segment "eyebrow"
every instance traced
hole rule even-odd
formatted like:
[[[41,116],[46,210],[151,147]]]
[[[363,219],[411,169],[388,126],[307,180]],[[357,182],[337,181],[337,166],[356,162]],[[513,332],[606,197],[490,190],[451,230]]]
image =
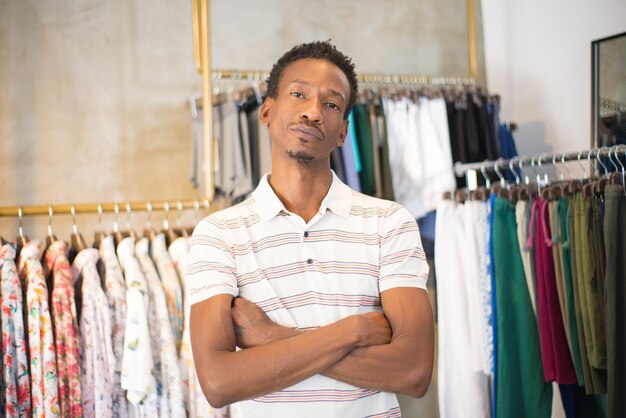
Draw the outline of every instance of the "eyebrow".
[[[331,95],[336,96],[340,98],[345,101],[346,99],[344,95],[340,92],[334,89],[330,88],[327,89]],[[289,84],[300,84],[308,86],[312,86],[312,84],[308,82],[303,80],[295,79]]]

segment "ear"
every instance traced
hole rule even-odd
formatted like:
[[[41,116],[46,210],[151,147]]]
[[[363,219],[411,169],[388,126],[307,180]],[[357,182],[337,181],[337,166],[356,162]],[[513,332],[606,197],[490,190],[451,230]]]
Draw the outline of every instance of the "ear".
[[[344,121],[343,119],[343,124],[339,134],[339,137],[336,145],[340,147],[342,146],[347,136],[347,133],[349,124],[349,120],[345,119]]]
[[[274,99],[270,97],[266,97],[266,98],[261,107],[260,112],[260,120],[263,125],[268,126],[269,126],[269,122],[271,113],[271,109],[274,102]]]

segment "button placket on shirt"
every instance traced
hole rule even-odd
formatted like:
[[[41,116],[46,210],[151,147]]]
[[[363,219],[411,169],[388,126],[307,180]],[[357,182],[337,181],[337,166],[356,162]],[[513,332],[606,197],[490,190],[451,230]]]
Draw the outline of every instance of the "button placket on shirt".
[[[309,232],[308,231],[304,231],[302,235],[302,244],[304,245],[306,242],[306,238],[310,237],[309,236]],[[313,259],[311,258],[307,258],[305,261],[305,267],[312,265],[313,261]]]

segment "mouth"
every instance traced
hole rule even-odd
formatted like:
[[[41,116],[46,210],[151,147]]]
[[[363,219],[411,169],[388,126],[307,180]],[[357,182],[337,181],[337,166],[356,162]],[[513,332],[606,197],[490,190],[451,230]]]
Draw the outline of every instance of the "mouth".
[[[318,129],[304,124],[300,124],[292,127],[290,130],[298,135],[301,139],[312,140],[323,140],[323,136],[322,132]]]

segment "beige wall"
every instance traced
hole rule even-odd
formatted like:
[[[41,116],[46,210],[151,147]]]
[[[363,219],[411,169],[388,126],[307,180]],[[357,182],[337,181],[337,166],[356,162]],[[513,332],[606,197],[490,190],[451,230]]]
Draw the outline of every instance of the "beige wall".
[[[201,81],[193,65],[191,1],[89,0],[5,0],[0,3],[0,177],[0,206],[81,202],[192,198],[201,195],[190,184],[191,126],[187,100],[200,91]],[[467,76],[468,71],[465,0],[415,2],[372,0],[350,2],[287,0],[248,1],[238,0],[212,0],[213,55],[215,68],[268,69],[279,55],[297,42],[330,38],[355,61],[360,71]],[[26,220],[26,231],[33,237],[42,237],[47,219]],[[0,218],[0,235],[14,237],[16,221]],[[69,233],[66,218],[54,218],[59,236]],[[88,231],[94,225],[93,217],[79,216],[79,226]],[[133,222],[145,222],[144,214],[133,216]]]
[[[519,153],[534,154],[548,151],[561,152],[589,149],[591,140],[591,41],[625,31],[626,2],[622,0],[572,1],[561,0],[548,2],[537,0],[518,1],[482,0],[485,41],[485,54],[488,89],[502,93],[503,98],[502,119],[517,122],[519,127],[516,137]],[[571,169],[580,172],[576,163],[571,163]]]

